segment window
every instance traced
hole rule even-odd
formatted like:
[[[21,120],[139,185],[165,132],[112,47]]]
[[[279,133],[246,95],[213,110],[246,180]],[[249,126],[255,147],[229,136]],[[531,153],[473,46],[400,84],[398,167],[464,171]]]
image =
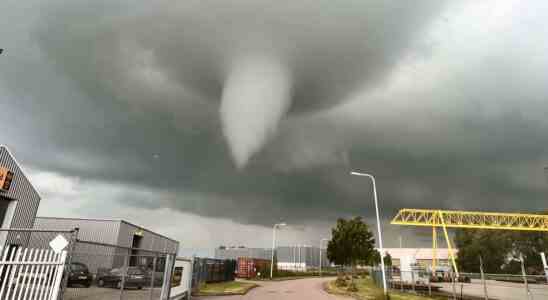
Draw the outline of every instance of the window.
[[[182,267],[175,267],[173,274],[171,283],[171,287],[176,287],[181,285],[182,280],[182,276],[184,268]]]

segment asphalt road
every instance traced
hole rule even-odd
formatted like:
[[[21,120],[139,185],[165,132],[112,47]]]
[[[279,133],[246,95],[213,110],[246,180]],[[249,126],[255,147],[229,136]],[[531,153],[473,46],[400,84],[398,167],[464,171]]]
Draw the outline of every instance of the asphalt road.
[[[261,286],[254,289],[245,295],[241,296],[226,296],[206,297],[193,297],[193,299],[198,299],[203,300],[207,299],[222,300],[306,300],[347,300],[350,298],[328,294],[323,289],[323,284],[334,278],[312,278],[310,279],[304,279],[273,282],[259,282]]]
[[[490,280],[486,280],[488,296],[501,300],[526,300],[528,299],[525,288],[525,285],[521,283],[513,283]],[[467,295],[482,297],[484,293],[484,289],[480,280],[472,280],[472,284],[462,284],[462,294]],[[529,286],[532,297],[533,300],[542,299],[548,299],[548,285],[544,284],[530,284]],[[451,293],[452,291],[452,287],[450,283],[436,283],[436,285],[444,287],[441,290]],[[459,282],[456,286],[456,291],[460,296],[461,290],[461,285]]]

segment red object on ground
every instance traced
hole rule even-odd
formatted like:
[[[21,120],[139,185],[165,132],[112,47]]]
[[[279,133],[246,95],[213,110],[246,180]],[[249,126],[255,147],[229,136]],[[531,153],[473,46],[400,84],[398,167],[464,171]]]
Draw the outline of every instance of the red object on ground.
[[[265,272],[268,268],[270,264],[270,260],[250,258],[246,257],[239,257],[237,263],[238,263],[237,270],[237,278],[254,278],[258,276],[258,272]]]

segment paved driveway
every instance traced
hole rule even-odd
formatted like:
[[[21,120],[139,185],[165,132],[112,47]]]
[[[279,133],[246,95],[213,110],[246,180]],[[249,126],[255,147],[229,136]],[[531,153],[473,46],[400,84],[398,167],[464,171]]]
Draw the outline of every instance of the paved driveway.
[[[198,299],[203,300],[207,299],[222,300],[304,300],[348,300],[349,298],[327,294],[323,289],[323,285],[326,281],[333,280],[333,278],[312,278],[310,279],[304,279],[273,282],[258,282],[261,286],[252,290],[247,295],[240,296],[204,297],[193,297],[193,299]]]

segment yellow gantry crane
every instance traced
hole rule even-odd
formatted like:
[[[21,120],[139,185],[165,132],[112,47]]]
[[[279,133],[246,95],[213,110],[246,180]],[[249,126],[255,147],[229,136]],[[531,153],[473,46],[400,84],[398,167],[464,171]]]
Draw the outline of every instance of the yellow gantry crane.
[[[454,254],[448,234],[447,228],[487,229],[504,230],[533,231],[541,231],[548,232],[548,215],[527,214],[464,211],[457,211],[426,209],[401,209],[390,223],[396,225],[421,226],[432,227],[433,243],[433,253],[432,270],[435,270],[437,258],[436,252],[437,246],[437,228],[441,227],[443,231],[455,273],[459,276]]]

